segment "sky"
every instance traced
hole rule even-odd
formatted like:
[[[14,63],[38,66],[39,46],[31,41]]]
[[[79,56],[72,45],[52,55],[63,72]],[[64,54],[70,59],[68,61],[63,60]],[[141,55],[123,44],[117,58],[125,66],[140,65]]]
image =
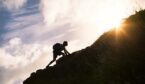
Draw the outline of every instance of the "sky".
[[[29,74],[36,71],[36,70],[45,68],[48,63],[52,60],[52,45],[58,42],[62,43],[64,40],[69,42],[68,48],[67,46],[68,51],[73,52],[81,49],[91,45],[98,37],[111,28],[118,27],[122,23],[124,19],[138,11],[145,8],[145,0],[0,0],[0,84],[22,84],[23,81],[31,75]]]

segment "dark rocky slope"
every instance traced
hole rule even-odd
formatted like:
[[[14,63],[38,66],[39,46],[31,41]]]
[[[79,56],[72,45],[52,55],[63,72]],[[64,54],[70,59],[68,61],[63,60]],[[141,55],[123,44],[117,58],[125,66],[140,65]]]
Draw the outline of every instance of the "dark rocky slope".
[[[49,67],[48,66],[44,69],[36,71],[37,72],[32,73],[30,77],[24,81],[24,84],[145,84],[145,11],[143,10],[142,10],[133,15],[126,19],[120,30],[116,31],[118,30],[112,29],[111,31],[104,33],[95,43],[90,46],[82,50],[78,51],[75,52],[68,56],[64,57],[61,58],[57,61],[55,66]]]

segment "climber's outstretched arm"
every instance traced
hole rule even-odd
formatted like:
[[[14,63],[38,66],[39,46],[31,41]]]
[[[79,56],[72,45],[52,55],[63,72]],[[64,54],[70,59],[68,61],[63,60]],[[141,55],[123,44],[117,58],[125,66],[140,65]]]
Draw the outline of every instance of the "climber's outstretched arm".
[[[65,55],[70,55],[70,54],[65,48],[64,51]]]

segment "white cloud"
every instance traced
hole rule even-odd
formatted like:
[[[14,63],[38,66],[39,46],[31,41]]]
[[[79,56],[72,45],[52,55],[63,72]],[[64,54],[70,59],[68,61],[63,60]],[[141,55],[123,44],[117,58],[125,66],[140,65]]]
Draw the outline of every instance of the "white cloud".
[[[12,69],[20,67],[23,67],[29,64],[30,63],[34,62],[35,60],[39,58],[39,56],[40,56],[45,53],[49,51],[48,49],[49,47],[45,45],[41,45],[36,43],[30,44],[26,44],[22,43],[21,39],[19,38],[14,38],[12,39],[11,39],[7,45],[1,48],[0,49],[0,54],[1,52],[0,59],[0,66],[6,67],[7,68]]]
[[[69,5],[70,1],[71,0],[62,0],[64,1],[60,0],[41,0],[41,7],[42,13],[44,16],[44,21],[49,24],[52,24],[53,22],[57,22],[57,20],[61,21],[59,20],[67,16],[66,14],[69,10],[70,5],[69,7],[70,3]]]
[[[7,8],[10,10],[17,9],[18,9],[24,5],[27,1],[28,0],[2,0],[2,4]]]
[[[68,30],[73,28],[79,31],[75,32],[77,35],[77,37],[81,37],[80,39],[83,41],[88,41],[87,45],[88,44],[91,44],[94,40],[104,32],[108,30],[110,27],[111,29],[113,24],[114,25],[120,22],[121,22],[122,19],[127,17],[135,12],[135,10],[139,10],[141,6],[139,5],[143,3],[136,0],[117,0],[119,1],[113,0],[101,0],[103,1],[97,0],[57,0],[41,0],[41,8],[42,14],[44,18],[44,22],[46,23],[49,28],[53,28],[54,30],[54,27],[50,27],[53,26],[57,26],[55,28],[59,28],[59,26],[65,24],[65,23],[69,23],[70,25],[71,26],[67,28]],[[104,28],[109,28],[105,30]],[[120,17],[117,16],[121,15],[120,16]],[[138,2],[139,4],[137,4]],[[115,19],[112,19],[113,18]]]
[[[27,78],[30,74],[32,72],[39,68],[44,68],[50,60],[49,57],[52,57],[49,55],[53,55],[49,52],[51,52],[51,48],[47,45],[49,44],[37,44],[39,43],[27,44],[23,43],[21,39],[19,38],[14,38],[10,40],[8,44],[0,48],[0,70],[1,72],[0,76],[3,78],[0,78],[0,84],[14,84],[12,83],[18,80],[18,79],[22,81],[23,80]],[[27,70],[25,69],[26,67],[27,69]],[[3,70],[4,69],[6,70]]]

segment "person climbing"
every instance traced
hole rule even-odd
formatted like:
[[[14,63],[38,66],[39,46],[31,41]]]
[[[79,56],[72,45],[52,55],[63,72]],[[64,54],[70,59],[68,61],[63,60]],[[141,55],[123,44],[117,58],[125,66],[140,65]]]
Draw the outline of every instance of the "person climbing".
[[[57,43],[53,45],[53,60],[47,65],[49,66],[50,65],[56,60],[57,56],[62,55],[62,56],[66,56],[70,54],[66,49],[65,47],[69,44],[68,43],[67,41],[64,41],[63,44]],[[62,53],[62,51],[63,51],[63,52]]]

